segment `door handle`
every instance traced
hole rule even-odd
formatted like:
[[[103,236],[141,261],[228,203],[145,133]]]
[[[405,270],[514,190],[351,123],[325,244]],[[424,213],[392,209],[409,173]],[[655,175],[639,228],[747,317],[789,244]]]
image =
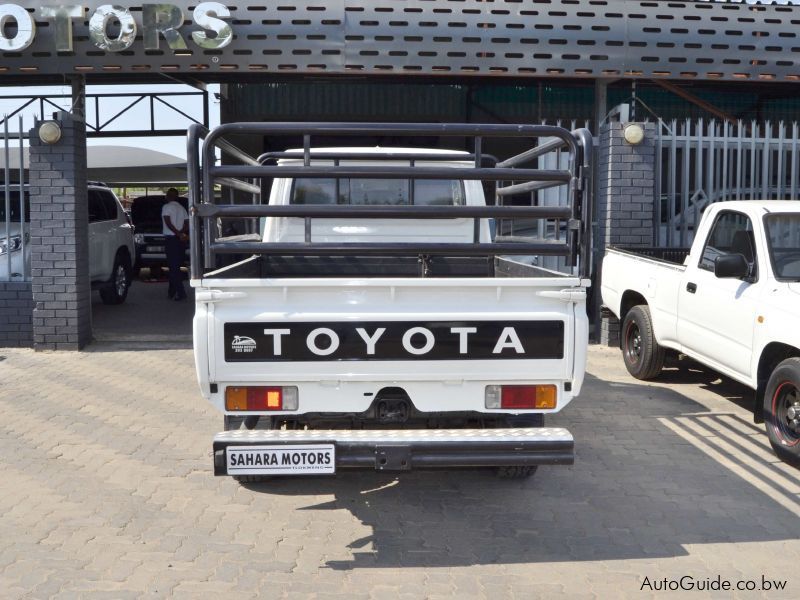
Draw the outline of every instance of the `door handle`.
[[[697,285],[695,283],[689,282],[686,286],[686,290],[690,293],[694,294],[695,293],[697,289]]]

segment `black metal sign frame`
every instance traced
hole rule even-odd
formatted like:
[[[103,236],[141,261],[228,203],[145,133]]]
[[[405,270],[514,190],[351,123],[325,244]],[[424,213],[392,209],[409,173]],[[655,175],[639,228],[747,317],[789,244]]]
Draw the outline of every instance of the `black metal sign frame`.
[[[602,78],[637,78],[800,81],[800,46],[797,42],[800,6],[715,2],[628,0],[498,0],[490,3],[477,0],[298,0],[243,3],[236,5],[175,0],[170,4],[121,5],[121,12],[108,13],[110,5],[94,0],[85,4],[82,17],[63,11],[43,11],[43,0],[20,0],[2,5],[26,9],[35,31],[22,34],[15,46],[31,39],[25,48],[0,52],[0,78],[62,77],[71,74],[153,79],[164,74],[181,74],[208,81],[240,80],[248,75],[334,74],[462,77],[466,76]],[[13,21],[4,36],[12,39]]]

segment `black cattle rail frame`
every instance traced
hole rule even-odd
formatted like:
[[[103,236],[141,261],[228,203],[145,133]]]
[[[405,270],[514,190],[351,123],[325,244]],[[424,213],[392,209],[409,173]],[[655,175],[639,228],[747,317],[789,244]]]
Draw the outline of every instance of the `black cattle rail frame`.
[[[204,272],[214,269],[216,254],[248,254],[298,256],[473,256],[530,255],[567,257],[569,266],[579,266],[580,276],[589,278],[592,212],[592,136],[585,128],[571,132],[559,127],[542,125],[470,124],[236,123],[221,125],[209,131],[200,125],[189,126],[187,145],[192,278],[201,278]],[[297,177],[341,180],[345,178],[477,180],[496,183],[495,206],[395,206],[215,204],[215,184],[260,196],[264,179]],[[432,242],[318,243],[311,239],[311,219],[377,218],[406,219],[437,219],[470,218],[475,222],[473,242],[445,243]],[[313,141],[322,147],[326,136],[382,136],[405,137],[422,136],[464,138],[472,141],[472,154],[388,154],[353,155],[311,150]],[[229,218],[296,217],[305,219],[305,242],[285,243],[214,239],[212,220]],[[562,221],[567,224],[564,241],[498,235],[492,243],[480,242],[480,219],[504,219],[527,218],[555,220],[556,236]],[[254,158],[231,143],[227,136],[303,137],[303,152],[272,152]],[[542,141],[528,150],[499,162],[481,151],[484,138],[518,138]],[[533,206],[536,191],[560,186],[567,187],[565,206]],[[522,167],[556,150],[567,154],[567,168],[550,170]],[[446,166],[414,166],[415,161],[433,162],[470,161],[474,166],[456,169]],[[531,198],[529,206],[503,206],[504,198],[525,193]],[[356,165],[352,161],[367,158],[373,162],[407,160],[410,166],[384,165]],[[217,164],[216,149],[242,164]],[[287,165],[274,165],[278,160],[291,158],[297,161]],[[333,165],[312,165],[312,161],[325,160]]]

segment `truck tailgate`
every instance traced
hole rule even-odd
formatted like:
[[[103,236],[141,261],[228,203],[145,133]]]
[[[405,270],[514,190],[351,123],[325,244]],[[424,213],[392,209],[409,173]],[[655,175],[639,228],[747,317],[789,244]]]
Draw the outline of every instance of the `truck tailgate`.
[[[216,280],[197,288],[198,303],[194,325],[201,389],[222,411],[224,385],[255,383],[301,386],[301,410],[332,410],[341,399],[350,407],[356,398],[365,409],[381,386],[396,385],[403,388],[420,411],[465,410],[464,399],[471,396],[474,410],[483,410],[484,386],[495,383],[571,382],[559,388],[558,410],[579,392],[585,358],[583,352],[575,353],[575,336],[586,336],[586,319],[580,279],[568,277],[519,279],[288,279]],[[210,392],[210,383],[217,384],[217,394]],[[199,364],[207,356],[208,364]]]

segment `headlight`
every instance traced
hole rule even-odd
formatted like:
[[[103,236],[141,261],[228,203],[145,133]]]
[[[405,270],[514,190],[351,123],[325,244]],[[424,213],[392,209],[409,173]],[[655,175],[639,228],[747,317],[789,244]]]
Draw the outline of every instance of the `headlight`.
[[[134,234],[134,243],[138,245],[142,245],[145,243],[145,239],[143,234]]]
[[[22,242],[21,236],[15,236],[10,238],[10,244],[7,238],[0,238],[0,255],[6,254],[8,251],[12,252],[17,251],[21,248]]]

